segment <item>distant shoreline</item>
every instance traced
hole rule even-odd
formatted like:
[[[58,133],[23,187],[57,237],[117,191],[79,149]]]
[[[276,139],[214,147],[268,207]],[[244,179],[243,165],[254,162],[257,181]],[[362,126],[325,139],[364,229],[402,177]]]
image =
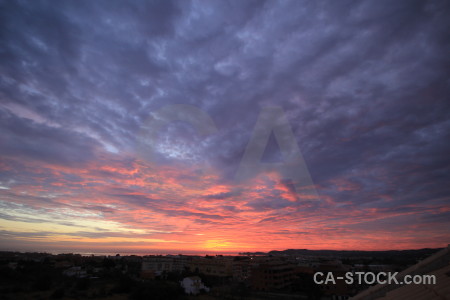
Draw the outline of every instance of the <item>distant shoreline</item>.
[[[7,249],[1,249],[0,252],[7,253],[30,253],[55,255],[66,254],[74,254],[84,256],[142,256],[175,255],[198,256],[316,256],[351,257],[359,256],[364,257],[376,256],[379,257],[403,255],[429,255],[443,249],[444,248],[423,248],[421,249],[393,250],[376,251],[364,250],[319,250],[297,249],[275,250],[267,252],[256,251],[254,252],[213,252],[201,251],[197,252],[193,251],[138,251],[131,251],[123,252],[119,251],[115,252],[111,251],[107,252],[83,251],[74,251],[70,249],[60,250],[56,251],[52,250],[38,250],[30,251]]]

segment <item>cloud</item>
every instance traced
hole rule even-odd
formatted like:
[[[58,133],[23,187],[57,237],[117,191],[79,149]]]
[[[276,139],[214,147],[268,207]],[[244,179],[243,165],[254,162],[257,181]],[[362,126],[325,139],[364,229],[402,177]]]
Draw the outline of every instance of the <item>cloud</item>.
[[[276,243],[269,248],[317,247],[357,247],[376,248],[394,242],[398,232],[406,234],[398,245],[402,247],[436,246],[449,237],[438,228],[448,228],[449,186],[450,118],[448,72],[448,4],[444,1],[414,2],[406,1],[346,1],[337,3],[292,1],[274,2],[253,1],[235,2],[160,1],[55,3],[44,2],[7,2],[0,4],[0,169],[0,197],[7,203],[1,217],[0,229],[6,232],[19,225],[30,231],[32,223],[40,222],[64,226],[62,218],[75,219],[63,230],[71,237],[92,238],[99,242],[95,221],[103,222],[101,228],[117,240],[102,240],[103,245],[121,244],[130,228],[148,231],[159,240],[142,243],[157,248],[165,239],[174,240],[173,249],[181,249],[184,241],[192,250],[210,247],[220,239],[225,248],[256,249],[269,240]],[[283,108],[312,178],[319,197],[296,197],[292,184],[278,175],[261,173],[245,183],[236,180],[236,174],[260,113],[266,106],[279,106]],[[191,124],[177,121],[162,129],[152,162],[141,153],[155,111],[172,104],[192,105],[209,116],[218,130],[205,137]],[[265,154],[269,161],[281,158],[275,139],[270,141]],[[5,242],[26,237],[10,233]],[[394,233],[383,237],[383,230]]]

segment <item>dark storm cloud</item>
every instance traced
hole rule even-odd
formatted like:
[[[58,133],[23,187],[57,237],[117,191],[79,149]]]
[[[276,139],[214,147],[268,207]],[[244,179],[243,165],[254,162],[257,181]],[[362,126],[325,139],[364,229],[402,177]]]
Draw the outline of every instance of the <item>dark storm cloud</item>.
[[[225,179],[233,178],[262,107],[276,104],[284,108],[319,194],[332,197],[338,205],[387,207],[431,201],[448,203],[450,157],[449,51],[449,4],[445,1],[353,1],[325,2],[281,1],[273,2],[251,1],[181,1],[31,2],[3,1],[0,10],[0,89],[1,155],[26,160],[30,159],[65,165],[94,161],[105,153],[135,155],[151,113],[168,104],[192,104],[206,112],[216,124],[218,133],[204,138],[192,134],[192,130],[176,132],[166,138],[172,142],[159,149],[162,163],[177,157],[199,163],[207,160]],[[181,216],[185,214],[207,219],[219,219],[220,215],[165,209],[156,206],[157,200],[143,196],[120,194],[115,196],[140,205],[154,205],[153,209]],[[247,206],[259,211],[289,206],[288,202],[272,195],[268,198],[249,200]],[[224,200],[235,195],[225,191],[205,198]],[[122,175],[99,169],[95,175],[114,178]],[[269,155],[276,156],[277,147],[269,147]]]

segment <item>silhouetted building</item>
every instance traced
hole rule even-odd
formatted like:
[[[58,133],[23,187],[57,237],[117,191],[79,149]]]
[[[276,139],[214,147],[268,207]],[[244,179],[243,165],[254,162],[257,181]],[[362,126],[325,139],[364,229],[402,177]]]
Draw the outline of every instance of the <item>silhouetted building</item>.
[[[238,257],[233,261],[232,274],[233,280],[239,282],[244,282],[248,281],[251,275],[251,265],[252,261],[251,258],[247,257]]]
[[[200,257],[194,258],[189,262],[189,267],[192,272],[198,272],[202,274],[213,276],[224,277],[232,277],[232,266],[233,262],[232,257],[227,257],[217,256],[215,257]]]
[[[256,290],[263,291],[277,290],[289,287],[292,283],[295,277],[294,270],[294,265],[285,262],[279,261],[267,261],[269,262],[264,262],[254,265],[251,270],[250,282],[252,289]]]

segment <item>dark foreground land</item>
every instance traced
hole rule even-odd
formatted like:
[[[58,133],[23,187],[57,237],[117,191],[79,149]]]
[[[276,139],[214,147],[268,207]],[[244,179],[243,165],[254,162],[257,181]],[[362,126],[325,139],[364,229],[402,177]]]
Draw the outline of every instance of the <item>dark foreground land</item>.
[[[297,250],[274,251],[267,253],[243,253],[239,256],[194,256],[178,255],[156,256],[82,256],[78,254],[63,254],[0,252],[0,300],[29,299],[216,299],[331,299],[339,297],[346,299],[367,288],[361,285],[319,285],[314,283],[312,275],[316,272],[333,272],[340,275],[345,272],[366,271],[376,272],[387,271],[400,271],[435,253],[441,249],[422,249],[402,251],[325,251]],[[180,283],[186,278],[196,278],[202,284],[190,293]]]

